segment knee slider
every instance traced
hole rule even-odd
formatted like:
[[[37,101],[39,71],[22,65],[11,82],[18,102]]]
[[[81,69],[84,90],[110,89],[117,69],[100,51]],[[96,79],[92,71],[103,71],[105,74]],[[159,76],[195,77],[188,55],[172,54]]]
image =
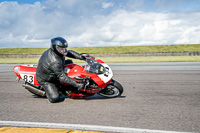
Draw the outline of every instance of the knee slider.
[[[58,94],[58,96],[56,95],[52,95],[48,97],[48,98],[51,103],[55,103],[60,101],[60,98]]]

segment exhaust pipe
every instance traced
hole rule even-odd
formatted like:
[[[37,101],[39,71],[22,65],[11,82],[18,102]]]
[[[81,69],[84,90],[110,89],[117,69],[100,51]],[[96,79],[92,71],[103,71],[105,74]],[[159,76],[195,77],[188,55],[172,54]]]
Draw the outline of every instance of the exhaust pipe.
[[[31,92],[40,96],[45,97],[46,96],[45,91],[41,90],[38,88],[33,86],[26,83],[21,86],[25,87],[25,89],[29,90]]]

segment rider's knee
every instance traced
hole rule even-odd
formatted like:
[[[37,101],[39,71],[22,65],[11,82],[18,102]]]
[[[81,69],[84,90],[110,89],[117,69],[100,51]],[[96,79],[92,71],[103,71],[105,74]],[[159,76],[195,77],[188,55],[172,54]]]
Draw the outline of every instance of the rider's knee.
[[[55,103],[60,102],[60,98],[59,95],[57,95],[53,94],[55,95],[50,95],[49,94],[48,99],[51,103]]]
[[[55,103],[60,101],[60,96],[58,90],[58,89],[55,85],[55,84],[47,82],[45,82],[43,86],[44,89],[46,93],[46,95],[48,99],[51,103]]]

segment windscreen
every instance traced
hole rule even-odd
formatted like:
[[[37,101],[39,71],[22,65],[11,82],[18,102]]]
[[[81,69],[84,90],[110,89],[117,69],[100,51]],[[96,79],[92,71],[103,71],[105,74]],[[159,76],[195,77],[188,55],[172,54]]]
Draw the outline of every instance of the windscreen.
[[[86,66],[85,64],[85,71],[91,73],[99,74],[103,74],[105,71],[105,70],[104,66],[95,60],[87,58],[86,60],[87,64]]]

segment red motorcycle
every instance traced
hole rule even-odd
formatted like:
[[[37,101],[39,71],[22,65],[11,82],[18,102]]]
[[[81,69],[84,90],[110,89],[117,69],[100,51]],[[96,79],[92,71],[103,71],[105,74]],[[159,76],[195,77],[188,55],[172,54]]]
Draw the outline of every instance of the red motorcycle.
[[[78,90],[78,89],[71,86],[67,84],[64,84],[59,82],[59,86],[62,86],[59,92],[63,94],[68,96],[70,98],[82,98],[94,95],[96,93],[100,95],[108,98],[112,98],[120,96],[123,92],[123,88],[121,84],[113,79],[113,73],[110,67],[100,59],[95,59],[90,57],[86,57],[86,62],[88,63],[82,66],[81,66],[77,64],[69,64],[65,66],[64,70],[65,74],[72,78],[78,82],[83,82],[85,87]],[[45,91],[44,90],[36,80],[36,71],[37,65],[18,65],[13,68],[14,73],[17,75],[17,80],[23,79],[25,82],[22,86],[29,91],[34,94],[42,97],[46,97]]]

